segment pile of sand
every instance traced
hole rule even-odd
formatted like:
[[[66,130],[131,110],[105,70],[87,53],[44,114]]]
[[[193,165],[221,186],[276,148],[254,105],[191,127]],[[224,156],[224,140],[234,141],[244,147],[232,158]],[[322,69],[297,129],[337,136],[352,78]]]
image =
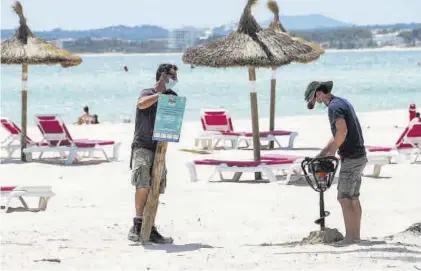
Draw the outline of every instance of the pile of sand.
[[[300,242],[302,245],[311,244],[311,245],[318,244],[331,244],[340,241],[344,239],[344,236],[336,229],[325,228],[324,230],[310,232],[309,236],[305,238]]]

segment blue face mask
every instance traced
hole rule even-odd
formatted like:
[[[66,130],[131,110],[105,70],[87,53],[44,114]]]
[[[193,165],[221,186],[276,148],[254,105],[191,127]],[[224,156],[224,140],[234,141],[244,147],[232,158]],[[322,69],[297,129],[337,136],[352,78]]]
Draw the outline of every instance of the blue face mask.
[[[177,83],[179,81],[175,80],[174,80],[170,78],[169,79],[168,83],[165,84],[167,90],[170,89],[172,90]]]

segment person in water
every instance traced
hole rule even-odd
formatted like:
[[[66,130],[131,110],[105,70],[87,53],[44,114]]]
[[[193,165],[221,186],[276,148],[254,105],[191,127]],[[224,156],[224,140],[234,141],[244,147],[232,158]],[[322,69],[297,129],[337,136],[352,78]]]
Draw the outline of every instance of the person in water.
[[[93,116],[92,114],[91,122],[89,123],[94,124],[99,124],[98,117],[97,113],[96,115],[95,113]]]
[[[77,122],[79,125],[84,124],[89,124],[91,121],[92,116],[90,115],[89,111],[89,107],[87,106],[86,105],[83,109],[84,112],[80,115]]]

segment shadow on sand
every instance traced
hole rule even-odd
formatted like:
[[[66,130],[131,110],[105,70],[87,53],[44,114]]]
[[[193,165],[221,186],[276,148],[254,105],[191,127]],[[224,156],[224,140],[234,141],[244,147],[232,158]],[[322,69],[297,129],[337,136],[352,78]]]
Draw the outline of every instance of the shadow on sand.
[[[274,254],[283,255],[312,254],[331,254],[338,255],[352,253],[377,252],[385,252],[389,253],[404,254],[401,256],[398,255],[389,257],[381,256],[370,256],[370,258],[389,260],[398,260],[408,262],[421,262],[421,257],[415,255],[421,255],[421,247],[418,245],[399,242],[389,243],[385,241],[363,240],[361,243],[353,244],[346,246],[346,247],[355,249],[341,250],[330,250],[326,251],[316,250],[308,250],[281,252],[277,252]],[[301,247],[305,246],[300,242],[288,242],[286,243],[279,243],[271,244],[265,243],[258,245],[246,245],[249,246],[274,247],[284,247],[286,248]],[[334,244],[327,244],[325,245],[334,248],[339,248]],[[384,245],[389,245],[389,247],[384,247]],[[305,244],[306,247],[311,246]],[[409,254],[416,254],[414,255],[407,255]],[[339,246],[343,248],[345,246]],[[413,249],[409,249],[409,247]]]
[[[147,244],[143,245],[139,243],[140,244],[132,244],[129,246],[143,246],[145,249],[150,250],[161,250],[166,252],[167,253],[178,253],[196,251],[196,250],[205,249],[219,248],[221,247],[216,247],[199,243],[192,243],[179,245],[177,244]]]
[[[16,207],[9,207],[7,211],[7,213],[20,212],[31,212],[36,213],[42,211],[41,209],[37,208],[32,208]],[[0,209],[5,209],[5,206],[0,206]]]
[[[70,165],[65,165],[61,159],[59,158],[52,158],[34,159],[30,162],[23,162],[19,159],[15,158],[11,159],[3,159],[1,160],[1,164],[25,164],[34,163],[52,165],[57,166],[70,167],[75,166],[73,167],[87,166],[98,165],[103,163],[107,163],[110,162],[104,159],[100,160],[99,156],[97,160],[89,160],[81,158],[83,159],[76,161],[75,161]],[[112,162],[120,162],[118,161],[109,161]],[[94,157],[94,159],[97,158],[97,157]]]

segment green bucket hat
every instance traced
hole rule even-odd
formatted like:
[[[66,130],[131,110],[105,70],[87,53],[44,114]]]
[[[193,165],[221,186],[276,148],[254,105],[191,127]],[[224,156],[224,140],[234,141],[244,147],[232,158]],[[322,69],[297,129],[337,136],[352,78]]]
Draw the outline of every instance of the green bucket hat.
[[[305,93],[305,101],[309,102],[315,97],[316,91],[322,88],[324,88],[330,93],[333,87],[333,81],[313,81],[308,85],[306,90]]]

